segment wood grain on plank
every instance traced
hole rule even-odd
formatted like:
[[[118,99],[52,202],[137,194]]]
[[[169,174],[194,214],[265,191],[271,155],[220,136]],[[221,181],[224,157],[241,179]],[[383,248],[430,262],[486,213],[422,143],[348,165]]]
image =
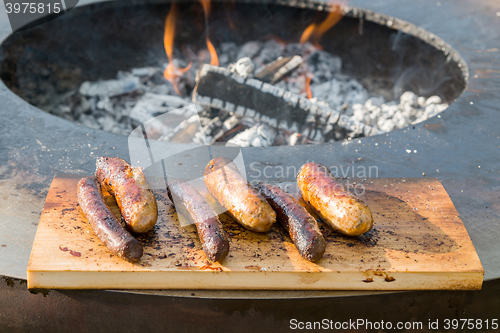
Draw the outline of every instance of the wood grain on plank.
[[[55,176],[49,191],[37,231],[28,268],[28,288],[113,289],[189,289],[374,290],[450,289],[456,290],[481,289],[484,272],[468,234],[453,204],[442,185],[436,179],[369,179],[356,187],[358,191],[364,189],[361,197],[371,209],[374,217],[374,228],[367,234],[357,237],[348,237],[337,234],[320,222],[320,227],[327,242],[326,253],[320,261],[312,263],[302,259],[288,236],[277,224],[265,235],[246,230],[223,213],[221,219],[230,238],[230,255],[221,263],[210,264],[202,250],[194,226],[180,227],[175,211],[165,191],[155,190],[159,212],[158,222],[154,229],[138,238],[144,245],[144,255],[138,263],[129,263],[111,254],[94,234],[77,203],[76,186],[79,178],[67,176]],[[296,185],[292,182],[276,183],[300,199]],[[106,198],[114,213],[120,214],[113,199],[108,194]],[[206,190],[200,189],[208,197]]]

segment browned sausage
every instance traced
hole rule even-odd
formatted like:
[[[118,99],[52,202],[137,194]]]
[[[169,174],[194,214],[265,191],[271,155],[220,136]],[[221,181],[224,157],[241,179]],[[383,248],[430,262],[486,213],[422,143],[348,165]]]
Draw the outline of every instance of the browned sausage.
[[[98,238],[101,240],[112,253],[126,260],[133,261],[139,260],[143,254],[143,247],[141,243],[133,237],[130,233],[126,231],[104,201],[100,185],[94,177],[85,177],[79,181],[77,188],[77,196],[79,204],[85,216],[88,220]]]
[[[360,235],[370,230],[373,225],[373,220],[371,212],[366,204],[347,190],[339,183],[325,166],[317,163],[312,162],[303,165],[299,171],[297,178],[298,186],[304,199],[310,206],[314,208],[323,221],[330,225],[333,229],[343,234],[350,236],[355,236]]]
[[[96,176],[98,180],[115,198],[123,218],[131,231],[135,233],[144,233],[152,229],[157,220],[158,213],[156,200],[153,192],[145,177],[141,167],[133,167],[122,159],[110,157],[99,157],[96,163]]]
[[[320,259],[324,254],[326,247],[326,243],[323,237],[315,219],[309,214],[303,206],[299,205],[292,196],[280,188],[276,186],[265,184],[259,184],[256,187],[263,196],[270,204],[273,209],[277,214],[277,220],[289,233],[298,251],[303,258],[309,261],[314,262]]]
[[[168,186],[168,193],[170,198],[175,205],[176,211],[192,222],[195,223],[202,247],[206,255],[211,262],[221,261],[226,257],[229,251],[229,240],[215,211],[205,200],[199,192],[186,182],[180,181],[171,181]]]
[[[223,157],[216,157],[209,162],[205,169],[204,176],[204,181],[210,193],[216,198],[218,202],[228,210],[238,222],[248,229],[259,232],[267,232],[276,221],[276,214],[268,203],[242,176],[235,165],[230,159]]]

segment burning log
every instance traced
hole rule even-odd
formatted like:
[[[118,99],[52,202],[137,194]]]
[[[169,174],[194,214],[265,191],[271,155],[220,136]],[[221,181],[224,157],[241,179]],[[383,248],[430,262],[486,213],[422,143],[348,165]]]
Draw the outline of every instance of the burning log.
[[[274,84],[280,81],[284,77],[293,71],[300,66],[304,62],[301,56],[296,55],[292,57],[280,57],[255,74],[255,78],[262,81],[267,83]]]
[[[239,126],[243,131],[248,126],[241,126],[241,119],[223,110],[215,110],[208,107],[197,113],[190,109],[186,112],[182,110],[179,110],[184,116],[189,115],[189,117],[173,128],[168,128],[168,133],[165,133],[157,140],[182,143],[209,144],[213,144],[221,138]]]
[[[348,132],[351,137],[358,136],[368,136],[377,134],[378,130],[330,108],[326,103],[316,102],[254,78],[245,78],[226,69],[205,64],[200,70],[196,79],[196,86],[193,92],[193,102],[205,106],[221,109],[240,117],[250,117],[276,128],[285,130],[294,133],[298,132],[303,136],[313,141],[322,142],[335,138],[333,131],[339,128]]]

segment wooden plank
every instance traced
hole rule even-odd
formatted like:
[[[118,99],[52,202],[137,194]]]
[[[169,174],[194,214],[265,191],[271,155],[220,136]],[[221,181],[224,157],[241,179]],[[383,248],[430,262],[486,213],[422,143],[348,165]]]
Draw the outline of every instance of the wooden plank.
[[[77,204],[76,186],[79,179],[68,176],[56,176],[50,188],[37,231],[28,268],[28,287],[36,288],[156,289],[200,289],[373,290],[449,289],[458,290],[481,289],[484,272],[476,252],[452,202],[441,184],[436,179],[369,179],[363,183],[364,193],[360,196],[370,207],[374,216],[374,229],[362,237],[346,237],[335,233],[321,223],[321,228],[327,239],[327,249],[323,259],[316,263],[307,262],[300,257],[289,237],[276,224],[268,234],[258,234],[245,229],[225,215],[221,215],[224,226],[231,239],[229,256],[222,263],[210,264],[204,255],[193,226],[180,227],[174,210],[165,191],[155,190],[159,208],[159,220],[153,231],[138,238],[145,244],[144,257],[136,264],[129,263],[109,253],[94,234]],[[300,199],[296,184],[279,183]],[[115,213],[119,212],[111,197],[106,196]],[[207,196],[206,190],[200,189]]]

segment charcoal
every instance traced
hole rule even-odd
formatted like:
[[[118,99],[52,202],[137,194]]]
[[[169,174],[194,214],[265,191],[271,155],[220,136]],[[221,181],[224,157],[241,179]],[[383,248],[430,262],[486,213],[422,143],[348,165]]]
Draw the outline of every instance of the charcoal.
[[[75,94],[72,105],[71,106],[73,114],[74,117],[78,119],[80,116],[82,114],[91,112],[91,106],[88,98],[85,97],[79,94]]]
[[[218,141],[237,126],[240,124],[240,119],[237,117],[223,110],[214,118],[204,118],[208,120],[204,121],[202,116],[201,118],[202,130],[206,138],[206,143],[213,144]]]
[[[311,86],[313,96],[319,100],[322,100],[328,103],[333,109],[340,110],[342,105],[347,104],[351,105],[356,104],[364,104],[369,98],[368,92],[358,81],[351,79],[346,80],[341,77],[339,78],[335,78],[317,85]]]
[[[109,112],[113,112],[113,105],[109,97],[107,96],[103,97],[100,97],[96,104],[96,108],[102,110],[108,111]]]
[[[82,114],[79,118],[79,122],[85,126],[96,129],[101,129],[101,126],[97,121],[95,117],[90,115]]]
[[[171,111],[189,104],[189,102],[179,97],[174,96],[151,94],[153,93],[146,93],[137,103],[133,108],[130,113],[130,118],[137,122],[139,124],[143,123],[157,116],[166,112]]]
[[[100,125],[103,130],[106,131],[111,131],[111,130],[114,126],[116,123],[114,119],[109,114],[98,119],[97,121]]]
[[[161,71],[161,69],[156,67],[146,67],[142,68],[134,68],[131,70],[131,74],[135,76],[142,77],[150,77]]]
[[[240,133],[227,142],[243,147],[247,147],[251,146],[256,147],[263,147],[272,146],[274,142],[275,138],[277,134],[276,130],[266,124],[260,123]]]
[[[438,96],[431,96],[426,100],[424,105],[427,106],[431,105],[432,104],[442,104],[442,99]]]
[[[262,47],[262,43],[258,41],[252,41],[245,43],[240,49],[237,55],[237,59],[240,59],[246,57],[252,58],[258,54]]]
[[[241,45],[231,42],[224,42],[216,46],[221,67],[225,67],[232,63],[231,69],[236,73],[229,74],[222,68],[219,72],[210,70],[211,81],[206,81],[202,88],[196,80],[196,72],[203,69],[201,65],[208,60],[207,50],[194,51],[189,45],[182,49],[175,49],[173,63],[179,70],[193,63],[189,70],[175,79],[180,95],[176,91],[172,82],[166,80],[162,74],[166,66],[135,68],[118,71],[115,80],[100,80],[93,82],[84,82],[78,89],[74,89],[73,81],[62,78],[57,82],[63,82],[53,91],[42,90],[30,99],[42,108],[65,119],[75,121],[90,127],[125,135],[129,134],[136,125],[144,124],[151,139],[166,138],[176,133],[176,140],[203,143],[206,137],[208,143],[233,139],[243,131],[264,124],[276,131],[273,145],[292,145],[336,141],[384,132],[418,123],[443,111],[448,105],[437,96],[426,97],[418,96],[411,92],[405,92],[396,100],[390,100],[392,95],[373,90],[368,77],[359,81],[341,73],[342,61],[339,57],[319,49],[309,42],[284,44],[272,39],[264,42],[251,41]],[[187,121],[187,116],[176,108],[185,108],[192,100],[205,106],[199,114],[197,127]],[[313,99],[306,91],[309,83]],[[259,146],[266,143],[255,141]],[[184,126],[178,126],[185,119]],[[252,71],[252,63],[257,69]],[[67,77],[73,77],[71,71]]]
[[[224,137],[227,138],[226,134],[231,131],[240,124],[240,119],[234,115],[232,116],[228,114],[226,117],[216,117],[212,119],[207,119],[206,123],[202,122],[202,131],[204,134],[206,139],[205,139],[208,144],[213,144],[218,141],[226,141],[220,139]]]
[[[266,66],[261,70],[253,76],[257,79],[267,83],[274,84],[278,82],[298,67],[303,63],[302,57],[298,56],[294,56],[292,57],[285,57],[287,58],[280,57]]]
[[[327,52],[321,50],[315,49],[306,58],[306,62],[309,69],[315,76],[317,81],[325,81],[333,79],[340,71],[342,66],[342,62],[340,57],[334,56]]]
[[[412,92],[406,91],[408,92],[404,92],[400,97],[400,105],[403,106],[408,105],[406,106],[413,107],[419,107],[418,100],[418,96]]]
[[[307,43],[290,43],[286,45],[285,50],[285,54],[289,56],[299,55],[304,56],[312,53],[317,49],[314,45],[309,42],[305,42]]]
[[[289,135],[288,141],[288,145],[293,146],[295,146],[299,140],[300,136],[300,134],[299,133],[295,133],[290,136]]]
[[[110,80],[94,82],[94,83],[86,81],[80,87],[79,91],[81,95],[92,97],[94,96],[111,97],[133,92],[140,88],[140,82],[138,78],[133,76],[128,76],[124,78],[119,80]]]
[[[419,97],[412,92],[406,92],[401,95],[399,103],[395,101],[385,102],[383,97],[374,97],[370,98],[363,104],[358,103],[351,106],[346,113],[347,115],[352,114],[353,119],[364,123],[368,125],[378,127],[382,132],[386,132],[418,123],[441,112],[448,107],[438,96],[432,96],[427,99]]]
[[[339,112],[332,109],[325,103],[317,103],[274,86],[252,78],[244,78],[222,68],[205,64],[201,69],[197,78],[197,84],[193,93],[193,102],[198,104],[217,108],[232,112],[241,117],[245,116],[254,118],[273,127],[287,130],[293,132],[299,132],[304,136],[312,140],[320,142],[323,140],[322,133],[329,118],[339,117]],[[378,133],[377,129],[372,128],[344,115],[339,125],[354,133],[373,134]]]
[[[238,46],[234,43],[230,42],[224,42],[226,43],[221,43],[220,48],[221,51],[219,57],[219,62],[221,67],[227,67],[231,62],[244,57],[237,58],[237,55],[239,50]]]
[[[284,45],[272,39],[265,42],[262,46],[262,48],[258,56],[254,60],[257,66],[262,66],[269,63],[273,61],[282,55],[285,49],[285,45]]]
[[[200,131],[200,125],[201,127],[199,116],[196,114],[187,119],[183,121],[177,126],[172,130],[162,136],[157,140],[161,141],[165,141],[181,143],[198,143],[195,138],[195,134]],[[205,144],[204,142],[201,144]]]
[[[239,59],[236,63],[228,65],[228,70],[234,73],[243,77],[247,77],[252,75],[255,69],[255,66],[253,62],[250,58],[247,57]]]
[[[166,81],[168,82],[162,82],[164,83],[157,85],[155,85],[148,91],[154,94],[160,95],[171,96],[177,96],[177,94],[173,86],[170,82]]]

